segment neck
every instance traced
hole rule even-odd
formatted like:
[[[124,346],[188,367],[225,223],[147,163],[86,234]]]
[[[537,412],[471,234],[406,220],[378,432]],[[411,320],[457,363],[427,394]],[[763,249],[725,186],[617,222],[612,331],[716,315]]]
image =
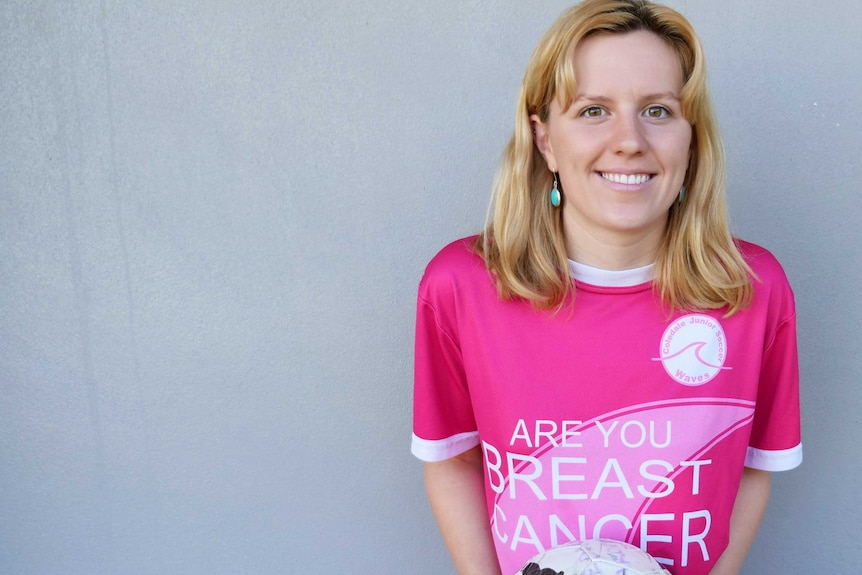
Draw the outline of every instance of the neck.
[[[665,225],[642,233],[628,233],[624,234],[606,233],[598,235],[592,234],[581,228],[572,233],[567,228],[565,234],[566,249],[569,259],[590,266],[607,270],[625,270],[645,266],[655,262],[665,231]]]

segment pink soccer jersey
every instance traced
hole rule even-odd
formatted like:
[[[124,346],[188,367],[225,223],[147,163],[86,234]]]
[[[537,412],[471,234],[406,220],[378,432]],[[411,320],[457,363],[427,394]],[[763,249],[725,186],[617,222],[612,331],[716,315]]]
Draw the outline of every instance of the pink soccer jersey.
[[[739,243],[756,276],[752,306],[727,318],[721,310],[667,312],[651,288],[649,267],[625,272],[607,272],[572,264],[576,285],[575,302],[556,313],[535,310],[525,300],[501,301],[482,259],[470,250],[472,237],[448,245],[430,262],[419,288],[416,335],[413,453],[424,461],[441,461],[481,444],[484,455],[487,509],[503,575],[514,574],[535,553],[572,540],[609,537],[639,545],[677,575],[706,575],[728,543],[730,515],[744,466],[771,471],[790,469],[802,462],[794,301],[783,270],[771,254],[757,245]]]

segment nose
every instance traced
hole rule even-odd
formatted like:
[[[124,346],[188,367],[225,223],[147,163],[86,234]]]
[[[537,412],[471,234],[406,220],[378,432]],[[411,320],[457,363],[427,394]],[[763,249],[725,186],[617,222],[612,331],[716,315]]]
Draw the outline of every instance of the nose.
[[[617,115],[612,136],[613,153],[621,155],[635,155],[642,154],[648,147],[648,141],[646,136],[645,129],[638,115],[626,113]]]

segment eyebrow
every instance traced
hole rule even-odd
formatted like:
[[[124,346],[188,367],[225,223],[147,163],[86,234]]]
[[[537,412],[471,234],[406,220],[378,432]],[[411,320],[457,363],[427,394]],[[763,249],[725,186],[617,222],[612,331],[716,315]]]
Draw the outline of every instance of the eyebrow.
[[[673,92],[666,91],[664,92],[660,92],[648,94],[640,97],[643,100],[656,100],[667,99],[679,102],[681,99],[679,95]],[[578,93],[572,102],[588,101],[605,102],[613,101],[608,97],[600,95],[583,94]]]

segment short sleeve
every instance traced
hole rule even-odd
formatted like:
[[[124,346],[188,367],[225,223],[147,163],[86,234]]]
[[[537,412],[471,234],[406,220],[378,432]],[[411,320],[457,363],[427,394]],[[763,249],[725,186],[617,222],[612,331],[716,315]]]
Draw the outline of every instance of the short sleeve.
[[[411,452],[422,461],[441,461],[462,453],[479,444],[479,439],[459,344],[451,331],[442,325],[438,310],[422,296],[421,291],[429,282],[424,282],[418,299],[415,342],[413,432]],[[454,319],[453,302],[441,302],[437,306],[447,308],[450,322]]]
[[[802,463],[798,357],[796,335],[796,318],[790,288],[786,285],[786,301],[782,305],[787,316],[776,327],[772,339],[767,343],[762,362],[753,426],[745,461],[746,466],[767,471],[781,471],[795,468]]]

